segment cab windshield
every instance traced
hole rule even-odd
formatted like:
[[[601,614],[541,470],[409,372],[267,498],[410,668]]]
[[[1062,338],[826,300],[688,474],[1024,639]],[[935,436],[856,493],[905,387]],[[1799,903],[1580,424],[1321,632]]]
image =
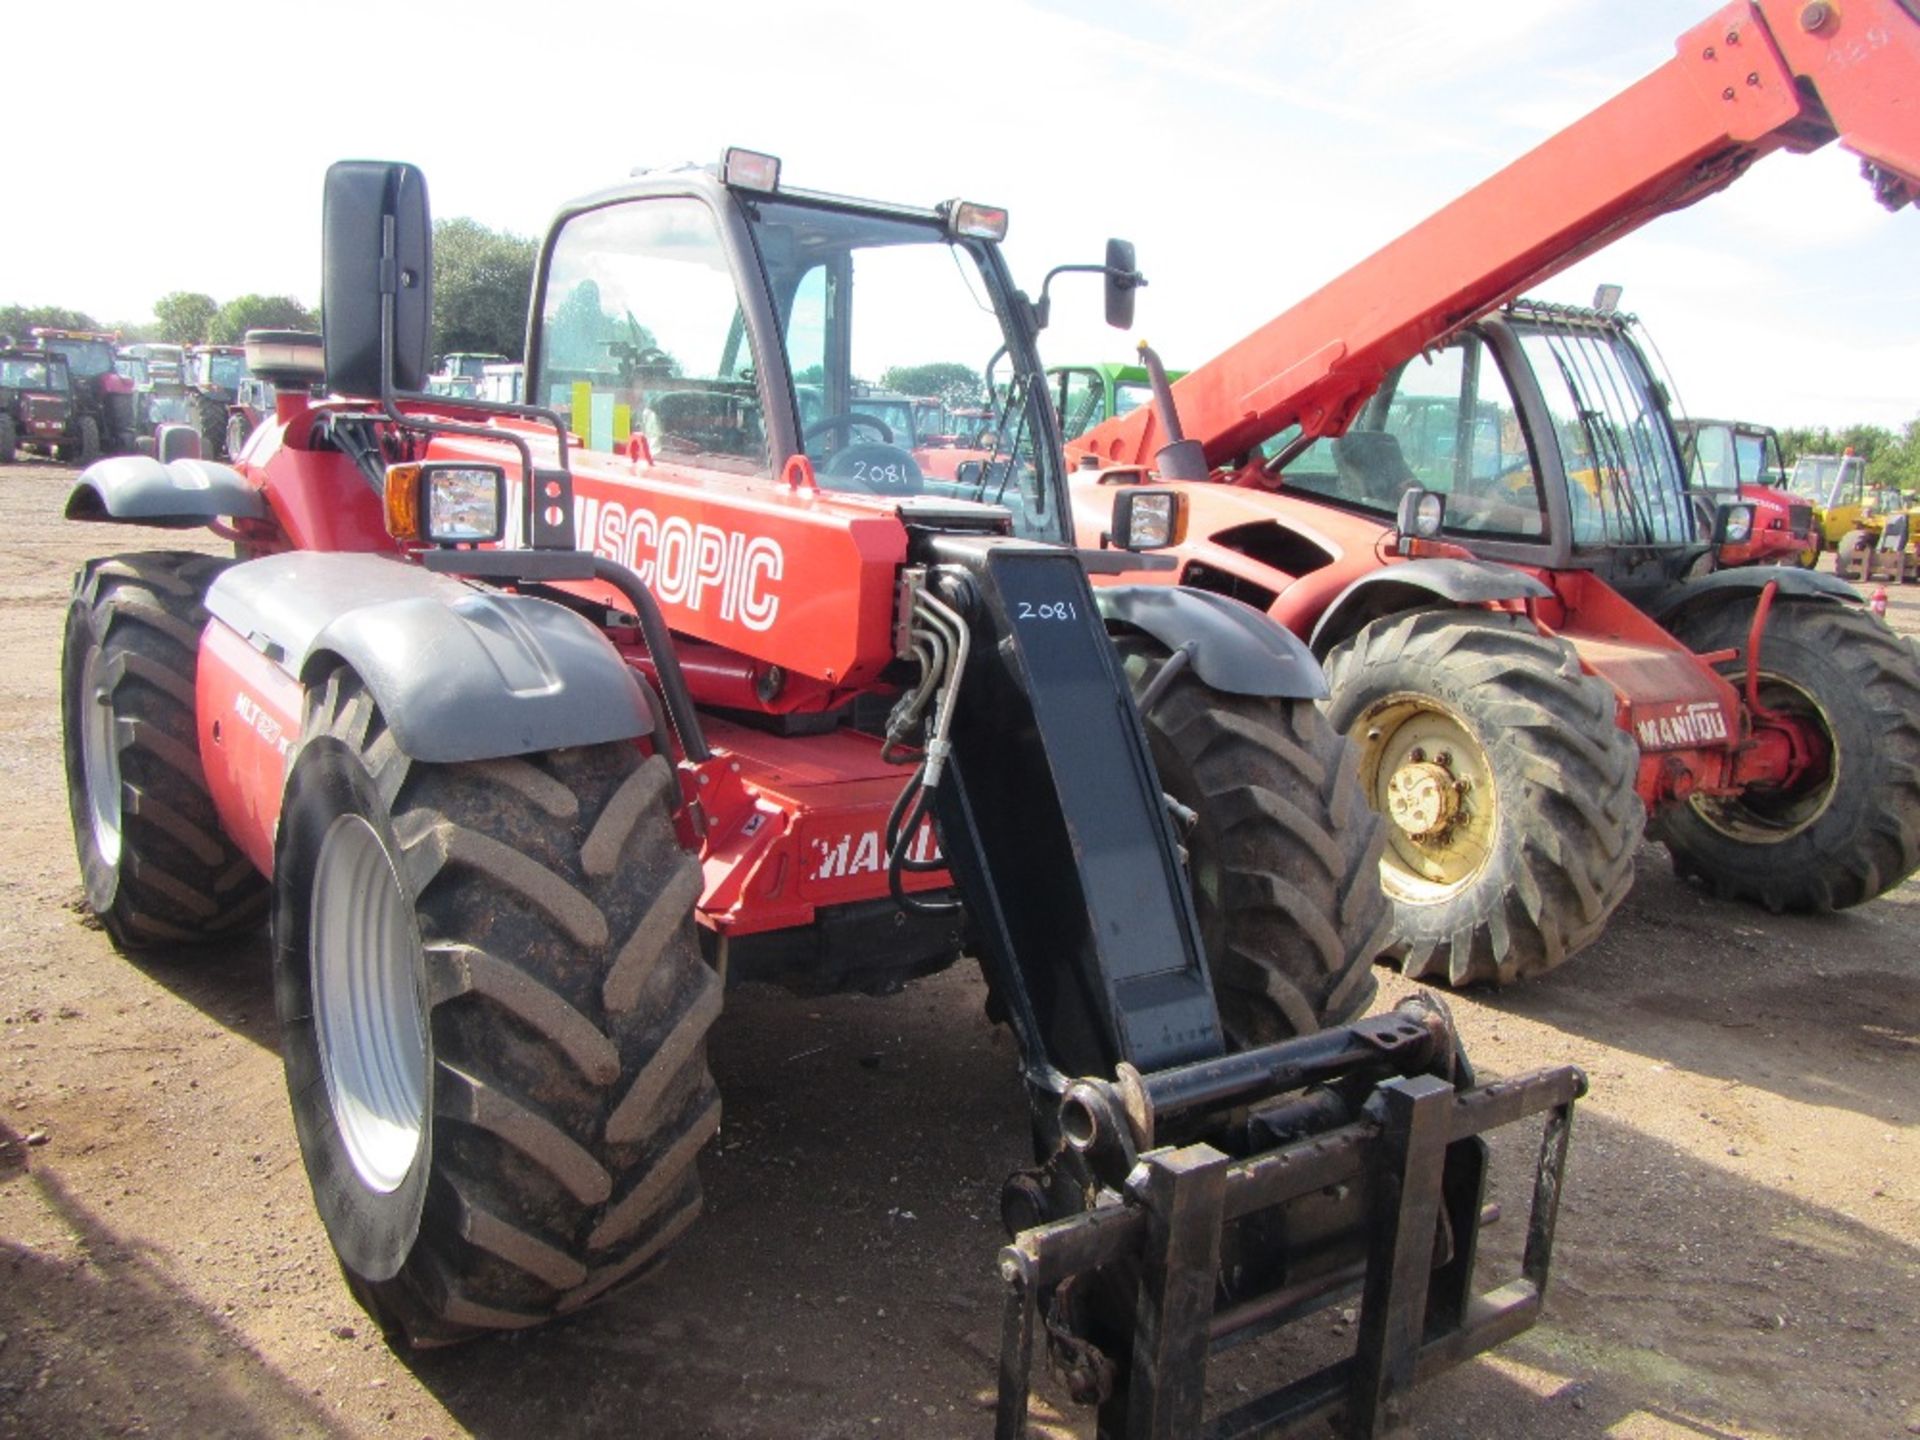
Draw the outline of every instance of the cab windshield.
[[[923,220],[846,211],[775,199],[752,206],[752,224],[784,340],[803,444],[823,488],[896,497],[921,495],[1005,505],[1019,533],[1064,540],[1060,507],[1052,502],[1056,460],[1037,430],[1048,398],[1040,376],[1016,373],[1003,356],[1009,342],[996,311],[984,252]],[[915,398],[932,390],[957,410],[991,408],[992,420],[971,437],[981,448],[928,445],[930,424],[944,423],[944,410]]]
[[[1804,456],[1796,461],[1787,483],[1789,493],[1817,505],[1828,506],[1845,503],[1859,487],[1863,463],[1855,456]]]
[[[205,358],[203,362],[206,376],[205,383],[211,387],[230,390],[235,390],[247,373],[243,355],[216,354]]]
[[[51,366],[43,360],[0,359],[0,388],[48,392],[63,392],[67,390],[67,372],[64,366]]]
[[[1546,517],[1528,436],[1493,354],[1478,335],[1468,333],[1442,349],[1415,358],[1390,375],[1342,437],[1317,439],[1285,464],[1284,484],[1387,519],[1397,516],[1401,496],[1416,485],[1446,498],[1444,524],[1446,530],[1520,541],[1537,540],[1546,533]],[[1295,447],[1300,431],[1293,426],[1262,448],[1276,459]]]
[[[85,378],[100,377],[113,371],[115,355],[112,346],[104,341],[48,338],[44,346],[49,352],[65,357],[71,374]]]
[[[771,393],[769,356],[758,356],[743,311],[736,270],[713,209],[693,196],[659,194],[613,203],[573,216],[555,240],[544,283],[537,369],[540,403],[559,411],[592,450],[612,450],[642,439],[655,464],[769,476],[789,458],[773,455],[765,405],[787,410],[821,488],[898,499],[922,496],[1004,505],[1020,533],[1064,541],[1055,447],[1043,442],[1046,394],[1036,375],[1011,375],[985,244],[950,240],[936,221],[769,196],[744,205],[793,385],[790,393]],[[925,444],[915,422],[915,400],[932,394],[963,407],[993,407],[993,419],[971,435],[978,448]]]

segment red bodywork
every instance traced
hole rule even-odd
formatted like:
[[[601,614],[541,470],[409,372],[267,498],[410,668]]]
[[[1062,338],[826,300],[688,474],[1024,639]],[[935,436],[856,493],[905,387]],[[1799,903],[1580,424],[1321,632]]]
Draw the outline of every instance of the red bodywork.
[[[1793,564],[1812,542],[1811,508],[1803,502],[1797,502],[1780,490],[1760,485],[1742,485],[1738,492],[1739,501],[1754,506],[1754,528],[1750,539],[1742,544],[1722,546],[1719,563],[1729,566],[1761,564]]]
[[[692,697],[702,706],[777,714],[831,710],[869,687],[894,656],[895,576],[906,555],[906,532],[890,502],[577,449],[571,453],[579,544],[634,568],[661,602]],[[680,766],[683,790],[697,804],[683,820],[682,839],[701,856],[707,880],[698,915],[713,930],[737,936],[810,925],[818,908],[887,895],[882,833],[890,809],[913,767],[882,760],[880,739],[852,730],[792,739],[716,718],[706,719],[711,761]],[[198,687],[199,736],[213,798],[224,825],[256,864],[269,875],[289,741],[299,733],[301,687],[217,620],[203,636]],[[277,522],[247,534],[252,550],[400,551],[385,529],[382,506],[346,455],[307,448],[313,414],[303,397],[280,393],[274,423],[250,444],[243,470],[263,490]],[[517,475],[517,455],[504,443],[444,435],[432,441],[432,458],[491,459]],[[653,669],[637,630],[614,626],[608,636],[637,671]],[[540,463],[554,460],[553,431],[530,425],[520,429]],[[568,587],[622,611],[626,603],[613,589],[585,583]],[[942,873],[904,875],[909,890],[938,889],[950,883]],[[918,860],[938,855],[928,828],[913,853]]]
[[[1392,369],[1646,221],[1726,187],[1758,159],[1777,150],[1809,151],[1836,139],[1870,163],[1879,199],[1898,206],[1920,191],[1920,21],[1897,0],[1814,6],[1767,1],[1731,4],[1679,38],[1675,58],[1172,386],[1184,437],[1200,443],[1218,481],[1173,485],[1187,497],[1189,520],[1177,572],[1129,577],[1193,583],[1248,600],[1306,638],[1349,584],[1398,560],[1390,525],[1291,494],[1264,471],[1254,447],[1297,422],[1306,436],[1340,435]],[[1551,600],[1503,604],[1568,639],[1618,696],[1621,722],[1642,741],[1641,796],[1650,808],[1688,793],[1733,789],[1759,780],[1786,784],[1823,759],[1791,722],[1749,713],[1720,676],[1593,574],[1522,567],[1555,591]],[[1092,429],[1068,447],[1080,543],[1095,546],[1110,522],[1112,484],[1132,482],[1168,439],[1156,410],[1148,406]],[[1774,545],[1774,510],[1786,524],[1786,497],[1763,491],[1755,548]],[[1418,553],[1471,555],[1454,545],[1421,542]]]

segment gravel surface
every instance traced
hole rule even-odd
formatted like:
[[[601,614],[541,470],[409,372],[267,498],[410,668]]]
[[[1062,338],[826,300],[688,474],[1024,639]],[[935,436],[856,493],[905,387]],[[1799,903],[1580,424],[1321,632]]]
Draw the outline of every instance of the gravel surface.
[[[985,1020],[978,976],[961,968],[890,998],[807,1001],[756,988],[734,992],[711,1043],[727,1121],[705,1164],[708,1212],[665,1270],[615,1302],[539,1332],[410,1358],[390,1353],[340,1282],[307,1195],[282,1086],[263,941],[193,958],[122,960],[80,912],[59,756],[57,649],[70,572],[86,555],[180,541],[179,536],[64,524],[58,517],[70,471],[31,463],[0,470],[0,775],[9,803],[0,838],[0,1436],[761,1436],[766,1438],[985,1435],[997,1344],[997,1186],[1024,1157],[1025,1118],[1009,1039]],[[1840,917],[1780,917],[1711,900],[1674,880],[1662,851],[1641,854],[1636,887],[1605,939],[1554,975],[1503,994],[1457,997],[1453,1008],[1483,1076],[1573,1061],[1594,1084],[1578,1120],[1547,1319],[1517,1340],[1425,1387],[1418,1437],[1872,1437],[1920,1433],[1920,882]],[[1510,1217],[1522,1214],[1531,1136],[1501,1135],[1495,1180]],[[1034,1433],[1085,1436],[1087,1420],[1051,1391]],[[1920,634],[1920,587],[1892,588],[1892,622]],[[1489,1260],[1510,1260],[1521,1238],[1514,1222],[1488,1232]]]

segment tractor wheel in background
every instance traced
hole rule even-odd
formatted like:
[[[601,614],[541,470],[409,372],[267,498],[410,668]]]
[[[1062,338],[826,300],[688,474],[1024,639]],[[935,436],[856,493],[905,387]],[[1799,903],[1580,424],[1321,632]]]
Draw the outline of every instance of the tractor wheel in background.
[[[1208,688],[1189,668],[1174,678],[1143,718],[1161,783],[1198,817],[1184,838],[1198,919],[1223,1022],[1231,1041],[1246,1048],[1348,1021],[1365,1010],[1377,988],[1371,966],[1386,947],[1388,915],[1377,877],[1383,833],[1357,782],[1353,753],[1311,701],[1229,695]],[[1116,643],[1136,696],[1158,675],[1169,654],[1154,641],[1128,635]]]
[[[11,416],[0,415],[0,464],[13,464],[16,458],[18,438],[15,425]]]
[[[82,415],[76,423],[75,463],[83,467],[91,464],[100,456],[100,428],[97,420],[92,415]]]
[[[1393,912],[1392,955],[1406,975],[1452,983],[1506,983],[1550,970],[1593,940],[1630,888],[1645,813],[1635,792],[1638,749],[1616,722],[1614,692],[1584,670],[1570,644],[1541,634],[1523,617],[1482,611],[1422,611],[1374,621],[1328,657],[1329,718],[1360,750],[1360,780],[1372,804],[1389,818],[1381,879]]]
[[[66,627],[61,676],[65,766],[73,830],[86,903],[122,950],[210,942],[257,927],[267,911],[267,884],[223,832],[206,787],[196,742],[195,691],[199,636],[208,619],[203,600],[210,582],[232,561],[193,552],[140,552],[88,562],[75,578]]]
[[[1834,573],[1846,579],[1852,568],[1858,566],[1864,578],[1867,567],[1865,557],[1871,554],[1879,537],[1873,533],[1858,527],[1847,532],[1834,547]]]
[[[1776,602],[1761,640],[1761,704],[1803,718],[1825,738],[1830,760],[1789,788],[1753,787],[1734,799],[1693,799],[1667,806],[1656,817],[1652,833],[1669,847],[1678,873],[1698,879],[1720,897],[1756,901],[1775,911],[1828,911],[1852,906],[1886,892],[1920,866],[1920,654],[1876,617],[1849,604]],[[1729,604],[1682,621],[1675,632],[1693,651],[1738,650],[1741,656],[1717,667],[1736,688],[1744,685],[1751,604]]]
[[[227,458],[227,408],[223,403],[209,396],[196,394],[192,400],[194,425],[201,435],[203,459],[220,460]]]
[[[315,1201],[351,1291],[390,1337],[426,1346],[540,1323],[603,1297],[649,1270],[693,1221],[702,1203],[695,1156],[717,1130],[721,1105],[705,1061],[705,1033],[721,1008],[721,982],[700,957],[691,920],[701,870],[676,841],[668,804],[676,782],[669,764],[622,742],[473,764],[410,763],[356,676],[342,667],[311,691],[300,751],[290,776],[275,862],[275,991],[296,1128]]]
[[[242,414],[234,412],[229,414],[226,426],[225,455],[228,460],[237,460],[242,451],[251,432],[251,428]]]

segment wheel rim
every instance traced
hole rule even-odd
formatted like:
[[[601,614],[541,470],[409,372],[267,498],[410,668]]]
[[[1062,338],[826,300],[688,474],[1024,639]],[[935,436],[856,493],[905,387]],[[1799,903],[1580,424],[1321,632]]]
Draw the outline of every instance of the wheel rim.
[[[1837,790],[1842,757],[1839,744],[1825,711],[1814,695],[1796,684],[1763,671],[1759,688],[1762,705],[1804,722],[1819,733],[1828,752],[1825,769],[1791,790],[1753,787],[1734,797],[1689,797],[1690,808],[1708,827],[1742,844],[1777,844],[1787,841],[1816,823],[1831,805]],[[1744,675],[1727,677],[1737,688],[1744,683]]]
[[[81,680],[81,708],[80,727],[83,776],[89,824],[96,849],[107,866],[118,866],[122,847],[122,786],[115,717],[110,691],[104,682],[103,652],[96,646],[88,649]]]
[[[1353,732],[1361,749],[1361,777],[1373,808],[1387,818],[1388,843],[1381,863],[1382,886],[1394,900],[1432,904],[1452,897],[1478,877],[1491,859],[1497,824],[1497,796],[1491,767],[1483,748],[1460,717],[1427,695],[1397,694],[1372,705]]]
[[[429,1059],[424,1004],[419,985],[419,942],[411,910],[385,846],[367,821],[356,814],[335,818],[323,840],[316,865],[311,918],[311,974],[319,1050],[330,1106],[345,1149],[362,1181],[375,1192],[390,1193],[403,1182],[420,1151],[425,1133]]]

